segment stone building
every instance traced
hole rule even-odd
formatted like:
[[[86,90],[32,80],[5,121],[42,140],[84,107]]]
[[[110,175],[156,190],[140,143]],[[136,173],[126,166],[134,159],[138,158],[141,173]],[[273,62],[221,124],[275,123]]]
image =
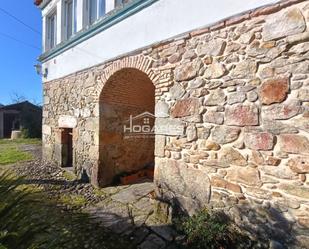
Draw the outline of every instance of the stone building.
[[[293,244],[297,248],[308,248],[309,242],[309,77],[309,1],[295,0],[284,1],[266,0],[245,1],[173,0],[93,1],[42,0],[36,2],[42,10],[43,20],[44,51],[40,58],[44,74],[43,143],[44,158],[64,166],[72,164],[78,175],[85,171],[94,185],[105,186],[111,183],[115,176],[124,172],[132,172],[154,163],[155,167],[154,181],[160,198],[178,206],[190,214],[204,206],[223,209],[242,227],[258,238],[271,239],[272,248],[281,248],[276,246]],[[142,117],[134,126],[135,116]],[[128,121],[131,126],[123,125]]]
[[[13,130],[22,131],[28,137],[36,138],[40,138],[42,133],[42,108],[35,105],[27,101],[18,103],[4,106],[0,106],[0,138],[11,138],[11,134]]]

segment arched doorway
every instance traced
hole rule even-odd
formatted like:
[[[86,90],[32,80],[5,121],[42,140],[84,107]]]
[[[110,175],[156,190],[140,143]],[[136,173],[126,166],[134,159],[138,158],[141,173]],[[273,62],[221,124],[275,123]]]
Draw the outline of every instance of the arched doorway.
[[[154,135],[149,127],[152,127],[154,123],[155,88],[152,82],[146,74],[138,69],[130,68],[126,68],[118,71],[111,76],[107,81],[104,86],[100,96],[100,114],[99,159],[98,182],[100,186],[105,186],[119,181],[120,177],[124,175],[134,173],[142,169],[153,167],[154,163]]]

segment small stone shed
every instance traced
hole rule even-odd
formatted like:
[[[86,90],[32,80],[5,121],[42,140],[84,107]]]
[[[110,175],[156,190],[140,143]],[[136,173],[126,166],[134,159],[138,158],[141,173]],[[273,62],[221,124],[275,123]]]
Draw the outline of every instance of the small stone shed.
[[[12,130],[23,130],[26,136],[31,137],[41,137],[42,113],[42,108],[31,103],[27,101],[22,102],[5,106],[0,106],[0,138],[10,138]]]

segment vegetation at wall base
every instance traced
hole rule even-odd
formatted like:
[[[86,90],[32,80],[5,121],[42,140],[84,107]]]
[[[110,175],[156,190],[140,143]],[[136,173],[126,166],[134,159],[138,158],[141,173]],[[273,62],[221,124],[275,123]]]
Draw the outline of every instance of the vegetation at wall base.
[[[181,248],[208,249],[231,249],[254,248],[254,242],[252,241],[246,236],[240,233],[225,214],[222,212],[209,211],[208,209],[203,209],[196,214],[191,217],[178,214],[177,216],[182,218],[178,218],[174,219],[174,224],[179,232],[185,236],[184,241],[181,245]]]

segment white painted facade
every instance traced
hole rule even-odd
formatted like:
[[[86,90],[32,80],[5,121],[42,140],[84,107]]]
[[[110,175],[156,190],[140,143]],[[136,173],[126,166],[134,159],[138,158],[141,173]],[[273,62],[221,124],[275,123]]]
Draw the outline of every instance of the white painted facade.
[[[220,20],[254,8],[273,3],[279,1],[277,0],[204,0],[157,0],[149,6],[130,16],[99,33],[56,56],[48,60],[43,62],[43,69],[48,68],[48,75],[42,80],[50,81],[98,64],[135,50],[201,27],[207,26]],[[62,43],[62,22],[63,2],[66,0],[53,0],[42,10],[43,20],[43,44],[46,44],[46,18],[51,11],[57,10],[57,44]],[[77,15],[77,32],[85,32],[84,27],[84,0],[77,0],[77,7],[76,11]],[[108,12],[114,8],[114,0],[106,0],[106,11]]]

